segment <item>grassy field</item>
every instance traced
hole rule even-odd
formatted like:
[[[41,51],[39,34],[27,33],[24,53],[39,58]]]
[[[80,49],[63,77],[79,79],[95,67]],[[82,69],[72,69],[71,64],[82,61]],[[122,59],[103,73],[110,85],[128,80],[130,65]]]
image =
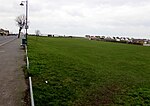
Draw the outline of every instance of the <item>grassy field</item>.
[[[124,44],[107,42],[94,41],[90,41],[82,38],[59,38],[37,37],[29,37],[28,50],[29,59],[30,63],[30,70],[29,74],[32,76],[35,104],[37,106],[90,106],[113,105],[146,105],[150,104],[150,47],[145,47],[141,46]],[[44,82],[47,81],[48,83]]]

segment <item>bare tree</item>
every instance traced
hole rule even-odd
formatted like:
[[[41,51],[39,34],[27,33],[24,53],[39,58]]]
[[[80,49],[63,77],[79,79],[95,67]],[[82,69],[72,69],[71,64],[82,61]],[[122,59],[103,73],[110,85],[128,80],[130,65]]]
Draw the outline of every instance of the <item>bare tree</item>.
[[[25,25],[25,19],[26,21],[25,15],[21,15],[17,17],[16,20],[15,20],[19,28],[19,32],[18,37],[19,39],[21,31],[24,27]]]
[[[41,34],[40,31],[41,30],[35,30],[36,37],[37,36],[39,36]]]

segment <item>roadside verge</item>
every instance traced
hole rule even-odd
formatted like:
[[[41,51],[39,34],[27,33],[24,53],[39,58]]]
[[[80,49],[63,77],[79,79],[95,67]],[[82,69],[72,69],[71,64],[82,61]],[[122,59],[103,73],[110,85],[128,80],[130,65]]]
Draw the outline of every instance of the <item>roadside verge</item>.
[[[31,106],[35,106],[34,103],[33,91],[32,86],[32,80],[30,76],[29,77],[29,82],[30,94],[31,102]],[[29,72],[29,61],[28,57],[27,46],[25,46],[26,58],[27,71]]]

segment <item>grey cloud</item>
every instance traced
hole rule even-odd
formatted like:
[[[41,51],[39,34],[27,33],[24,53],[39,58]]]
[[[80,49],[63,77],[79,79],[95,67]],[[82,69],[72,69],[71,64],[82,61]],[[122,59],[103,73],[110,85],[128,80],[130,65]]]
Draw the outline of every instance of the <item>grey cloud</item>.
[[[150,34],[150,18],[149,20],[150,14],[149,16],[150,10],[150,1],[148,0],[56,0],[33,0],[29,0],[29,15],[30,27],[29,31],[30,33],[34,33],[36,29],[42,30],[41,31],[41,32],[46,33],[75,34],[128,34],[130,35],[134,34],[139,36],[142,34]],[[14,19],[19,15],[25,13],[25,7],[20,7],[19,4],[22,0],[12,0],[14,1],[6,0],[4,1],[0,0],[3,4],[1,2],[0,7],[1,12],[0,17],[1,27],[8,27],[6,28],[13,30],[11,31],[17,32],[19,28],[16,27]],[[6,4],[8,5],[3,5]]]

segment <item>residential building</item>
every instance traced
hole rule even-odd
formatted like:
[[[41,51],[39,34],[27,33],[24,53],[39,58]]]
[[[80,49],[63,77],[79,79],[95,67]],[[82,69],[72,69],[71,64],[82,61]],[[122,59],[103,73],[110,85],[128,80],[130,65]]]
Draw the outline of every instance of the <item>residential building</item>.
[[[0,36],[8,36],[9,34],[9,30],[5,30],[1,28],[0,29]]]

